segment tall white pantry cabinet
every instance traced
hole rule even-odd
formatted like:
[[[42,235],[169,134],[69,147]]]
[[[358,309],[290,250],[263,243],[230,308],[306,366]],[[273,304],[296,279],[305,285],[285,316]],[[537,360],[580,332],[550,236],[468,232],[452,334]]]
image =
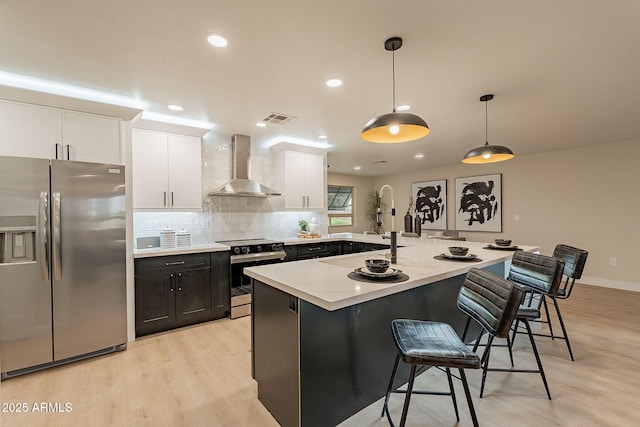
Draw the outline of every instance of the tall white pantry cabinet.
[[[141,129],[132,129],[132,154],[133,208],[143,210],[169,210],[198,211],[202,209],[201,146],[201,138]]]
[[[276,188],[284,194],[279,200],[273,203],[278,203],[278,207],[287,210],[301,210],[322,211],[326,210],[327,197],[326,190],[326,168],[325,164],[326,151],[305,147],[299,147],[286,143],[280,143],[270,148],[275,154]]]
[[[22,157],[71,160],[100,163],[123,164],[121,145],[121,119],[117,118],[38,105],[4,100],[0,100],[0,132],[3,136],[0,142],[0,155]]]

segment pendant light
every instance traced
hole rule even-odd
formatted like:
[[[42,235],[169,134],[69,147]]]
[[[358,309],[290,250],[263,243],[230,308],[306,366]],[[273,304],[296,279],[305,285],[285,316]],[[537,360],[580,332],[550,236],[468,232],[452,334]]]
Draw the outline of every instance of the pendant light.
[[[463,163],[472,164],[481,164],[498,162],[508,160],[514,157],[514,153],[507,147],[498,145],[490,145],[488,142],[488,124],[487,103],[495,97],[491,94],[480,96],[480,101],[485,102],[485,145],[472,149],[466,153],[462,161]]]
[[[361,136],[365,141],[377,143],[398,143],[416,140],[429,134],[429,127],[423,119],[414,114],[403,112],[396,112],[395,97],[395,51],[399,49],[402,45],[402,39],[399,37],[392,37],[385,41],[385,49],[392,52],[392,67],[393,83],[392,87],[393,99],[393,110],[391,113],[383,114],[372,119],[366,124],[361,133]]]

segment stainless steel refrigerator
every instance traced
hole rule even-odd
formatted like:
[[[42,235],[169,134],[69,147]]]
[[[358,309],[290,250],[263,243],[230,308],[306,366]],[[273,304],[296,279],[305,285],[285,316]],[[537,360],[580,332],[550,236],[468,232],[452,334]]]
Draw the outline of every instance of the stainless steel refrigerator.
[[[0,354],[3,379],[33,370],[125,348],[127,339],[126,314],[125,181],[123,166],[69,161],[8,157],[0,157]]]

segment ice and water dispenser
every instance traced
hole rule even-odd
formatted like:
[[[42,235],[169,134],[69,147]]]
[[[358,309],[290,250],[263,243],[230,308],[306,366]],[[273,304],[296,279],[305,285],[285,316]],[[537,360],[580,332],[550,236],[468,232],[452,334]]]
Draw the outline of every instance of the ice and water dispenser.
[[[0,216],[0,263],[14,263],[34,261],[35,259],[34,245],[36,236],[36,216]]]

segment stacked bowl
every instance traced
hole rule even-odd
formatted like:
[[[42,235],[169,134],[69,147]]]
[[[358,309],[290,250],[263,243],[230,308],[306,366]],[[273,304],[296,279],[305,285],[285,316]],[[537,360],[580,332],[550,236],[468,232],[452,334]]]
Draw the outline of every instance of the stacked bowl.
[[[175,231],[169,227],[165,227],[160,233],[160,247],[164,249],[165,248],[175,248],[177,244]]]

